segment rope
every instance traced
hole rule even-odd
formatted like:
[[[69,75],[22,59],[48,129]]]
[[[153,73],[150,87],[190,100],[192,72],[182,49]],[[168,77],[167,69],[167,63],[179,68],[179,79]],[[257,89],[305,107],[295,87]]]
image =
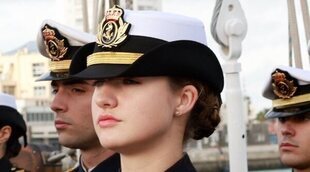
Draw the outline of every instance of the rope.
[[[217,0],[214,8],[213,13],[211,24],[211,34],[215,41],[222,46],[226,46],[225,47],[227,46],[219,39],[216,31],[216,27],[219,15],[223,0]]]
[[[301,4],[300,4],[301,6],[303,19],[304,27],[306,38],[306,43],[308,49],[308,43],[310,43],[310,27],[309,14],[308,5],[306,0],[301,0]],[[310,62],[310,50],[308,50],[308,56]]]
[[[301,6],[303,19],[305,32],[307,42],[308,41],[310,40],[310,27],[309,14],[308,5],[306,0],[301,0],[301,4],[300,4]]]
[[[290,33],[290,31],[291,33],[290,28],[288,23],[288,42],[289,42],[288,46],[289,60],[289,66],[291,66],[292,68],[293,64],[293,56],[292,53],[293,55],[292,48],[292,39]],[[289,24],[289,21],[288,22]]]
[[[83,31],[85,32],[89,32],[89,26],[88,19],[88,15],[87,2],[83,0],[82,3],[82,8],[83,22]]]
[[[295,67],[300,68],[302,68],[301,54],[300,49],[299,35],[298,30],[297,24],[296,13],[295,7],[294,0],[287,0],[288,6],[288,10],[289,24],[290,36],[292,40],[293,47],[293,51],[295,56]]]

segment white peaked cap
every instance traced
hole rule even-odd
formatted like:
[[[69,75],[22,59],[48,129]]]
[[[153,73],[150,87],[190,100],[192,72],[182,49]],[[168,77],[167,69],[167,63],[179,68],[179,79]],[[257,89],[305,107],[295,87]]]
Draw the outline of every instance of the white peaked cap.
[[[44,56],[49,57],[46,51],[46,48],[44,43],[44,39],[42,33],[42,28],[47,24],[52,27],[57,29],[61,35],[67,39],[70,46],[82,46],[88,43],[93,42],[97,39],[96,38],[95,35],[80,31],[64,25],[52,20],[48,19],[43,21],[40,28],[38,32],[37,39],[37,46],[39,50],[40,53]]]
[[[182,40],[188,40],[195,41],[201,43],[205,45],[207,44],[204,24],[199,20],[195,18],[180,15],[169,13],[154,11],[136,11],[124,10],[124,20],[129,23],[131,23],[131,27],[128,35],[146,36],[164,40],[169,42],[173,41]]]
[[[274,72],[276,69],[280,69],[280,70],[288,72],[293,78],[295,78],[299,85],[309,85],[310,83],[310,72],[309,70],[299,69],[301,68],[296,68],[288,66],[284,66],[280,65],[281,66],[276,66],[270,73]],[[271,99],[275,99],[275,96],[272,90],[272,79],[271,74],[269,78],[268,78],[263,91],[263,96],[266,98]]]
[[[16,106],[16,101],[14,97],[14,96],[9,95],[4,93],[0,93],[0,106],[7,106],[12,108],[14,109],[18,108]]]
[[[310,82],[310,71],[303,69],[297,68],[286,66],[279,66],[274,69],[274,70],[279,69],[285,71],[287,71],[290,75],[296,79],[297,79],[299,85],[308,85]]]
[[[310,106],[309,108],[310,98],[310,71],[308,70],[285,66],[278,66],[273,70],[272,75],[269,76],[268,81],[263,91],[263,96],[268,99],[272,100],[272,109],[267,112],[265,116],[266,119],[273,118],[277,118],[303,114],[310,112]]]

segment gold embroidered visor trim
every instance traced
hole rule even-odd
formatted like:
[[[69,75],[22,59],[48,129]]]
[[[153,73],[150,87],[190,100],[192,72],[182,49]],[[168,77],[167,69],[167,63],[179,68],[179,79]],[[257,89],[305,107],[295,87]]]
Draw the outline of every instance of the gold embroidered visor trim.
[[[306,94],[295,96],[289,99],[277,99],[272,101],[272,103],[273,107],[278,108],[285,108],[290,105],[297,104],[301,103],[308,102],[310,101],[310,93]]]
[[[87,58],[87,66],[93,65],[96,64],[131,64],[137,60],[137,59],[143,55],[142,53],[138,53],[122,52],[100,52],[89,55]]]
[[[71,60],[62,60],[60,61],[50,61],[49,66],[50,71],[55,72],[67,72],[69,69],[71,62]]]

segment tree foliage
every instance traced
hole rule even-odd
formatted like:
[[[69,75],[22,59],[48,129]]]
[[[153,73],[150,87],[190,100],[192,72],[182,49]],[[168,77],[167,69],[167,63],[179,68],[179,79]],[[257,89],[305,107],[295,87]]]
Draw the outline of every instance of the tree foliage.
[[[256,120],[260,122],[262,122],[266,120],[265,118],[265,114],[270,110],[267,108],[265,108],[263,109],[256,114]]]

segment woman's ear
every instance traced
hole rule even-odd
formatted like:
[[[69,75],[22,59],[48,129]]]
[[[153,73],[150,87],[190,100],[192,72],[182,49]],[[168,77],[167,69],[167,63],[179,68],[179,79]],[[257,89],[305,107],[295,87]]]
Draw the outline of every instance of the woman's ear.
[[[187,113],[191,111],[195,104],[198,98],[198,90],[192,85],[185,85],[180,92],[180,100],[178,106],[176,108],[175,114],[176,116],[180,116]]]
[[[4,143],[8,141],[10,137],[12,132],[12,128],[10,126],[6,125],[4,126],[0,129],[0,143]]]

